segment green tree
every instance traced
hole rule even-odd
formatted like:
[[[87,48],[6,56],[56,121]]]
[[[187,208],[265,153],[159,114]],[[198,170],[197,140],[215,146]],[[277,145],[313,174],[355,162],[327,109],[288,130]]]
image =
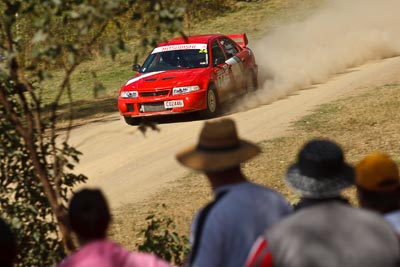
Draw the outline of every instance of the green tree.
[[[132,23],[139,25],[151,17],[157,24],[151,23],[140,26],[148,32],[153,28],[153,36],[138,36],[146,44],[153,43],[153,39],[160,36],[161,31],[179,32],[184,12],[178,5],[173,10],[162,1],[86,0],[0,0],[0,193],[0,204],[1,216],[11,223],[17,235],[20,250],[18,266],[50,266],[75,249],[67,219],[65,208],[68,197],[75,185],[83,182],[87,179],[84,175],[73,173],[74,166],[79,162],[79,152],[68,144],[72,120],[61,134],[58,128],[58,111],[62,99],[68,99],[71,120],[74,100],[71,93],[71,76],[80,64],[91,56],[94,48],[114,58],[118,51],[125,48],[124,37],[128,28],[120,19],[128,17]],[[44,88],[43,83],[50,78],[55,68],[63,74],[57,84],[51,84],[56,94],[51,101],[43,101],[43,96],[48,93]]]

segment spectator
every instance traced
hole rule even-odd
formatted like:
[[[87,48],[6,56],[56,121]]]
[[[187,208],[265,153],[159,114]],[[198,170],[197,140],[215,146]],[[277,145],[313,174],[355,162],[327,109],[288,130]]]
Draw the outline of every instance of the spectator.
[[[317,204],[335,201],[349,204],[348,200],[341,196],[341,191],[354,184],[354,169],[344,161],[344,157],[342,149],[335,143],[328,140],[313,140],[305,145],[298,155],[297,162],[288,168],[286,176],[286,180],[289,186],[295,191],[300,194],[300,201],[294,205],[294,211]]]
[[[364,210],[354,208],[342,201],[328,201],[324,200],[302,209],[266,230],[265,234],[256,241],[250,253],[245,266],[249,267],[268,266],[303,267],[335,267],[339,266],[354,267],[399,266],[400,260],[400,246],[395,234],[388,224],[377,214]],[[355,175],[352,167],[344,161],[342,149],[336,144],[328,140],[312,140],[303,147],[298,156],[298,161],[287,170],[286,179],[291,187],[309,199],[331,199],[336,197],[343,188],[351,184]]]
[[[9,226],[4,220],[0,219],[0,266],[3,267],[9,267],[13,266],[17,253],[17,248],[15,238]]]
[[[167,267],[171,265],[151,254],[135,252],[130,252],[112,241],[106,239],[106,234],[111,218],[107,202],[101,191],[94,189],[83,189],[75,194],[72,198],[69,207],[68,214],[72,230],[76,233],[81,246],[79,250],[64,260],[58,267],[86,267],[90,266],[103,267],[133,267],[137,266],[150,267]]]
[[[223,119],[205,123],[200,135],[198,144],[191,147],[177,154],[178,161],[184,165],[195,170],[204,172],[209,181],[214,194],[214,200],[197,213],[193,221],[191,229],[191,254],[189,260],[189,266],[208,267],[227,266],[232,267],[243,266],[252,244],[264,230],[291,212],[291,208],[281,195],[272,190],[248,181],[241,171],[240,164],[252,158],[260,153],[260,147],[250,142],[239,139],[234,122],[230,119]]]
[[[377,152],[367,156],[356,165],[356,183],[359,202],[361,207],[381,213],[384,217],[394,228],[400,237],[400,182],[398,166],[396,164],[388,155]]]

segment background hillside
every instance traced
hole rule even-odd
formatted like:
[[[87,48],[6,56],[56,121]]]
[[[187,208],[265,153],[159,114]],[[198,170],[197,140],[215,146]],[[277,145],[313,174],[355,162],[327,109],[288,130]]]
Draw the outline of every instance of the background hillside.
[[[111,113],[117,112],[117,95],[122,84],[134,74],[131,69],[133,62],[141,63],[153,47],[151,41],[158,40],[164,40],[180,34],[179,32],[171,33],[167,31],[161,36],[154,37],[150,30],[154,25],[146,25],[148,19],[152,23],[150,18],[145,18],[134,23],[128,20],[128,16],[133,16],[132,11],[121,18],[120,23],[126,31],[125,37],[126,44],[125,51],[119,52],[113,60],[99,52],[94,52],[92,58],[81,64],[72,77],[71,84],[75,123],[81,123],[90,119],[98,118]],[[221,0],[215,1],[190,1],[191,5],[185,0],[175,0],[171,6],[171,10],[175,10],[179,3],[186,7],[186,12],[182,20],[183,34],[190,35],[209,33],[229,33],[246,32],[250,41],[250,47],[254,46],[254,41],[273,29],[282,21],[293,21],[300,20],[309,14],[324,1],[320,0],[271,0],[239,1],[233,0],[225,1]],[[54,72],[53,79],[46,82],[46,95],[43,96],[44,102],[53,99],[56,92],[52,88],[52,84],[57,83],[62,73]],[[60,110],[60,114],[67,118],[68,106],[65,104]],[[140,42],[143,37],[145,38],[145,45]],[[64,102],[68,103],[68,97],[65,96]]]

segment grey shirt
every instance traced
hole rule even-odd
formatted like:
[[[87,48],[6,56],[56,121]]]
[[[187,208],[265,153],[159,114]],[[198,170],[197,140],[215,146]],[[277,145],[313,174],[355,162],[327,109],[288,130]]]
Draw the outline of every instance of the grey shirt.
[[[400,249],[399,242],[393,230],[380,215],[364,210],[353,208],[347,205],[335,202],[316,205],[302,210],[289,217],[267,231],[265,235],[272,257],[274,266],[297,267],[336,267],[340,266],[351,267],[374,267],[383,266],[388,267],[399,266],[400,260]]]
[[[283,197],[275,191],[253,183],[247,182],[221,187],[216,190],[215,194],[225,191],[226,193],[211,207],[203,224],[203,230],[200,239],[195,241],[199,243],[192,266],[199,267],[216,267],[221,266],[238,267],[242,267],[253,243],[267,228],[280,220],[291,212],[291,208]],[[191,240],[193,245],[194,239],[193,233],[197,226],[198,216],[196,216],[192,225],[192,231]]]

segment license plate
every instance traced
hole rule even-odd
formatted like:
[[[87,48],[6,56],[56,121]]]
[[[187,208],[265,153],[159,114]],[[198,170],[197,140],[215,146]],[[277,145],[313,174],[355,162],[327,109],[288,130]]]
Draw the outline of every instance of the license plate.
[[[166,109],[169,108],[184,107],[184,103],[183,100],[172,100],[170,101],[166,101],[164,102],[164,106]]]

